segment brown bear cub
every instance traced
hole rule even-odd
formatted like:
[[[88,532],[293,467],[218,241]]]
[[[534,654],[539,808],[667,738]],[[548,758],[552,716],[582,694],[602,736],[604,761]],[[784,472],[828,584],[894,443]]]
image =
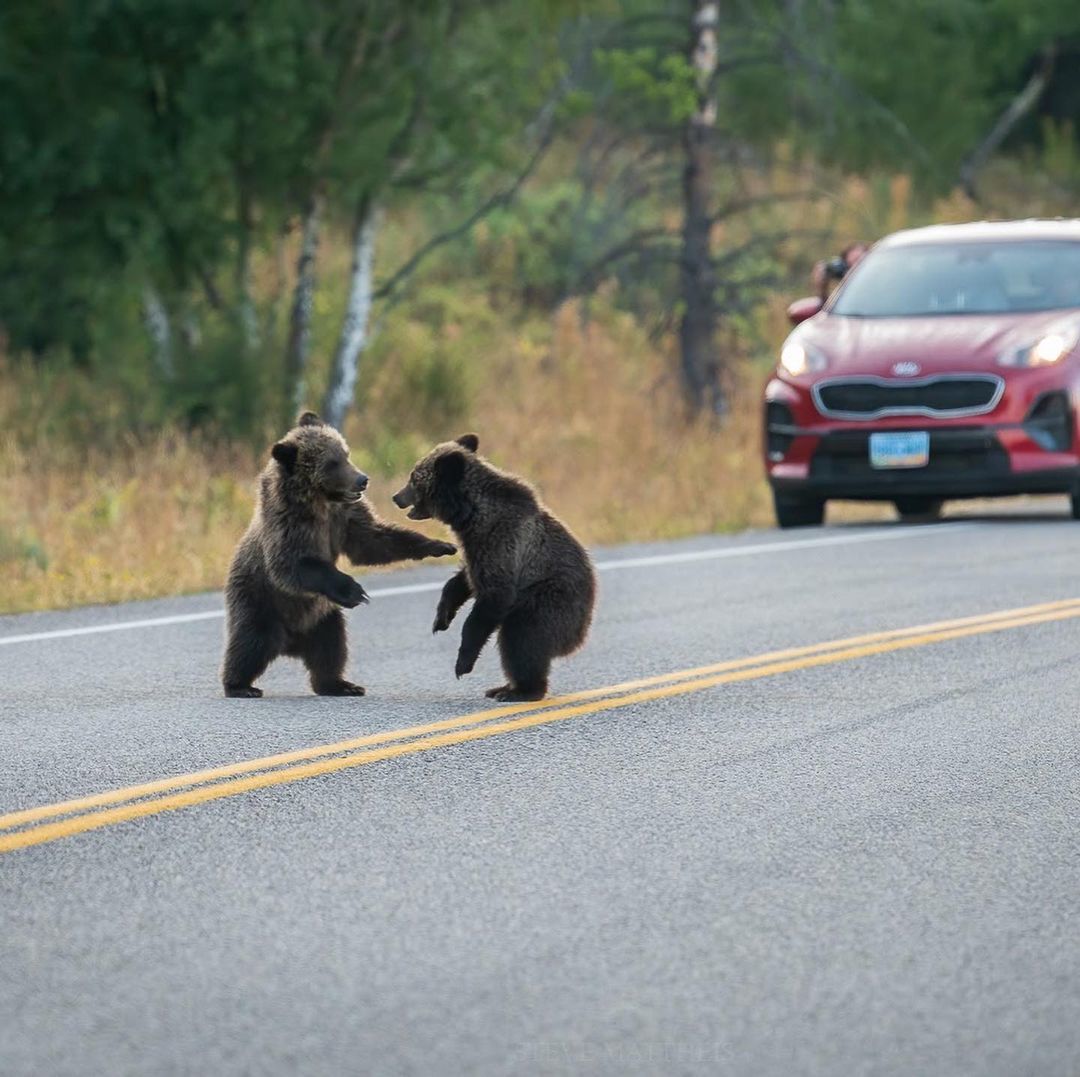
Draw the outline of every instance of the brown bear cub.
[[[393,501],[417,521],[434,517],[452,528],[463,547],[465,567],[447,582],[438,605],[433,632],[447,630],[461,606],[473,595],[476,600],[465,622],[455,672],[458,677],[471,672],[482,649],[496,628],[506,683],[485,693],[498,701],[537,700],[546,695],[551,660],[575,652],[584,642],[591,622],[596,590],[594,571],[587,552],[561,521],[544,506],[527,482],[497,469],[477,455],[478,437],[468,433],[454,442],[441,444],[415,465],[407,485],[394,496]]]
[[[296,427],[272,448],[271,457],[260,477],[259,494],[254,516],[234,555],[226,585],[227,640],[222,677],[226,697],[261,697],[263,692],[252,684],[275,658],[284,654],[302,659],[309,671],[312,689],[319,695],[364,695],[364,688],[343,679],[347,658],[346,623],[340,607],[352,608],[369,599],[358,581],[335,567],[342,552],[355,564],[370,565],[453,554],[455,546],[379,520],[361,497],[369,479],[349,463],[349,448],[341,435],[310,412],[300,414]]]

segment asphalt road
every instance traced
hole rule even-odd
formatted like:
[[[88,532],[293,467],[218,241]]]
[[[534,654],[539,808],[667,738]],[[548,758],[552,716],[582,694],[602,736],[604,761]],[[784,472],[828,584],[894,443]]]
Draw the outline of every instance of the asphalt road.
[[[735,536],[599,551],[602,602],[587,650],[555,667],[553,690],[568,702],[491,711],[481,691],[501,680],[492,648],[469,679],[453,680],[456,632],[433,638],[428,629],[447,564],[365,579],[374,601],[352,614],[353,673],[370,691],[365,699],[312,698],[299,666],[283,660],[264,678],[265,700],[223,700],[216,679],[222,632],[218,594],[0,620],[0,1074],[67,1074],[1080,1074],[1080,665],[1080,530],[1052,500],[1043,516],[976,517],[930,526],[875,525]]]

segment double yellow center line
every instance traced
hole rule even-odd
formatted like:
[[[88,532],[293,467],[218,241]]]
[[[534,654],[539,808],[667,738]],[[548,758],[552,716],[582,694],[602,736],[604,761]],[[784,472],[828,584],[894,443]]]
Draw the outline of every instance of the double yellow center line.
[[[0,815],[0,854],[123,822],[390,759],[487,738],[524,729],[747,681],[961,638],[1080,617],[1080,597],[792,648],[617,684],[535,702],[498,707],[427,724],[382,732],[195,772],[89,796]]]

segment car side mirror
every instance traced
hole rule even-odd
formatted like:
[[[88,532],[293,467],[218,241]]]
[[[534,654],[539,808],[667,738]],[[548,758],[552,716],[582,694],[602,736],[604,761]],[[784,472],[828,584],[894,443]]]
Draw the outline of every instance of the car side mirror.
[[[797,325],[819,313],[824,305],[824,300],[816,295],[799,299],[790,304],[787,309],[787,315],[792,325]]]

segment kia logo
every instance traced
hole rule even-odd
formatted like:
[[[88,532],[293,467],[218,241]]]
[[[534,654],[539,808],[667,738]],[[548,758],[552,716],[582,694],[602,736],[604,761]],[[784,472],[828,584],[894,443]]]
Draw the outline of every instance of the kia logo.
[[[892,368],[893,375],[904,377],[917,375],[921,369],[920,365],[916,362],[912,361],[902,361],[894,364]]]

